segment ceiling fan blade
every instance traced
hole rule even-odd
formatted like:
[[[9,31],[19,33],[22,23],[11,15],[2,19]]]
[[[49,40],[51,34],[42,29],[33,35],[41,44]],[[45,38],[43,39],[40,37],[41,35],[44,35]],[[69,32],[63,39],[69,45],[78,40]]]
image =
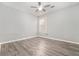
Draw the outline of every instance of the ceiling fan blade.
[[[47,10],[43,9],[44,12],[47,12],[45,11]]]
[[[49,3],[48,5],[43,6],[46,7],[44,8],[51,6]]]
[[[39,7],[41,4],[41,2],[38,2]]]
[[[35,6],[31,6],[31,8],[38,8]]]
[[[51,8],[55,7],[56,6],[51,6]]]
[[[35,12],[38,12],[38,9],[36,9]]]

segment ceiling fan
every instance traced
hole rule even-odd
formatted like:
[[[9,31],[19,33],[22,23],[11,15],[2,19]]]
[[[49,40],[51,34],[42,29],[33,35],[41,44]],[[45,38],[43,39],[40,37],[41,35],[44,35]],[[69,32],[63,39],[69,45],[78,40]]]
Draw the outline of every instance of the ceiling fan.
[[[38,6],[31,6],[31,8],[36,8],[35,12],[41,11],[46,12],[46,8],[48,7],[52,8],[56,6],[50,4],[44,5],[42,5],[42,2],[38,2]]]

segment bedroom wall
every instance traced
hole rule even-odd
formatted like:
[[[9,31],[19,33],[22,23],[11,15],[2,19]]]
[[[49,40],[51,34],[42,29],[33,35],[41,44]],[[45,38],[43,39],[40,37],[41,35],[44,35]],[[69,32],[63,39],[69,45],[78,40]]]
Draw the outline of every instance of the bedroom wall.
[[[31,36],[35,36],[36,34],[36,19],[33,15],[29,14],[28,14],[25,12],[24,12],[11,8],[0,3],[0,42],[5,42],[9,41],[16,40],[23,38],[25,38]]]
[[[52,13],[48,15],[48,36],[51,37],[57,38],[65,40],[74,42],[78,42],[79,44],[79,5],[78,5],[71,7],[62,9],[62,10],[57,11],[53,13],[52,11]]]

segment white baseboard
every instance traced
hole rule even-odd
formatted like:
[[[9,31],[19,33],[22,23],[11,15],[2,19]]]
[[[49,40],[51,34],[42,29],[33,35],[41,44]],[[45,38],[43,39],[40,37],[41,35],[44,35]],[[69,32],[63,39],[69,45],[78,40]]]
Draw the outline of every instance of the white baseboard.
[[[46,38],[54,40],[66,42],[75,44],[79,44],[78,42],[76,42],[65,40],[52,37],[44,36],[38,36],[41,37]]]
[[[1,44],[3,44],[10,43],[18,41],[29,39],[30,39],[38,36],[30,36],[28,37],[18,39],[5,42],[0,43]]]
[[[44,36],[30,36],[28,37],[22,38],[15,40],[4,42],[0,43],[1,44],[11,43],[14,42],[24,40],[33,38],[38,37],[46,38],[54,40],[66,42],[75,44],[79,44],[78,42],[76,42],[65,40],[52,37]]]

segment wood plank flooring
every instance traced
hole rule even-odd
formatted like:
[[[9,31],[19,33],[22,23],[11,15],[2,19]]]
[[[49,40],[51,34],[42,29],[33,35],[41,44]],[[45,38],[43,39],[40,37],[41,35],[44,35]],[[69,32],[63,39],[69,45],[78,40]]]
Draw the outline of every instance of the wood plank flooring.
[[[34,38],[26,40],[18,41],[16,42],[3,44],[1,47],[0,55],[3,56],[79,56],[79,45],[65,42],[53,40],[39,37],[35,37],[37,38]]]

